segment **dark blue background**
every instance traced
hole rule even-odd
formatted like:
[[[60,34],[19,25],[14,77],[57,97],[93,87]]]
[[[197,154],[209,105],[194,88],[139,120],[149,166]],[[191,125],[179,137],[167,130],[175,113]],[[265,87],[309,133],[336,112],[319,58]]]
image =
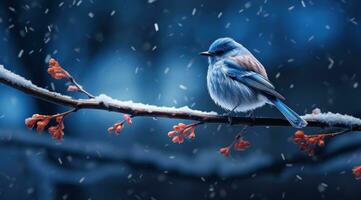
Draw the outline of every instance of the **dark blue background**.
[[[9,69],[31,80],[36,84],[69,95],[84,98],[84,96],[67,92],[65,82],[53,80],[46,72],[47,65],[45,61],[51,57],[57,58],[66,69],[71,72],[84,87],[94,94],[104,93],[120,100],[130,100],[158,105],[180,107],[186,105],[196,109],[223,112],[212,101],[208,95],[206,85],[207,60],[197,55],[199,51],[206,50],[213,40],[226,36],[232,37],[248,48],[267,68],[270,79],[281,93],[287,98],[287,103],[300,114],[309,113],[317,106],[322,110],[361,116],[359,79],[360,67],[359,61],[361,50],[360,1],[297,1],[216,1],[116,0],[112,1],[88,0],[45,1],[3,0],[0,4],[0,63]],[[46,134],[40,135],[25,128],[24,119],[35,113],[48,114],[65,111],[66,107],[56,106],[36,99],[6,86],[0,85],[0,195],[1,199],[231,199],[321,199],[361,199],[360,181],[356,181],[351,172],[352,167],[361,164],[361,138],[357,133],[328,141],[326,146],[314,159],[302,154],[290,139],[294,132],[292,128],[262,127],[249,129],[247,137],[253,144],[248,151],[233,154],[231,158],[224,158],[217,152],[218,148],[230,143],[240,127],[205,125],[197,129],[197,140],[180,145],[171,143],[166,134],[178,120],[143,118],[134,118],[134,125],[127,126],[120,136],[107,135],[106,128],[122,118],[121,114],[100,111],[82,110],[66,119],[65,139],[59,143]],[[274,108],[267,106],[256,111],[256,116],[282,117]],[[309,134],[321,131],[308,129]],[[155,30],[155,22],[159,27],[159,31]]]

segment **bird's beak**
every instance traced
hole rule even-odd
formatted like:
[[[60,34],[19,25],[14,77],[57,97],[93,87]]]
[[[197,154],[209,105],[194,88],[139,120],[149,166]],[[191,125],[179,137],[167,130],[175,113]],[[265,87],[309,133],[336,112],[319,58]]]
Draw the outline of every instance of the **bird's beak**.
[[[213,56],[213,54],[212,53],[208,51],[206,51],[198,53],[203,56]]]

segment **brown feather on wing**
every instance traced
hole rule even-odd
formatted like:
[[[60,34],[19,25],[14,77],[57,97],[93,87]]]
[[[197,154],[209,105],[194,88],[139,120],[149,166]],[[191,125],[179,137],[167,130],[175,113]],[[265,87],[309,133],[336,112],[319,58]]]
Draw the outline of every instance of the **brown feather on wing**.
[[[267,72],[266,71],[262,64],[251,54],[245,54],[247,55],[230,57],[232,59],[240,65],[251,71],[257,72],[258,73],[268,80]]]

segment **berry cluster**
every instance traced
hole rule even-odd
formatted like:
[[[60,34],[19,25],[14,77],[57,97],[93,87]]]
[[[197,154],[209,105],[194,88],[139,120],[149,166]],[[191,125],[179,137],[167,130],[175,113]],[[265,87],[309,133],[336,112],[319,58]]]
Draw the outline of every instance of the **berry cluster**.
[[[168,137],[172,138],[172,142],[180,144],[184,142],[184,139],[194,139],[195,137],[195,128],[196,128],[198,124],[191,124],[187,125],[183,123],[178,123],[178,124],[173,126],[173,131],[168,132]]]
[[[310,156],[314,156],[315,152],[315,148],[316,150],[317,146],[319,147],[324,147],[325,145],[325,138],[330,135],[325,134],[311,135],[306,135],[303,130],[299,130],[295,132],[294,137],[293,139],[294,143],[298,145],[301,151],[308,152],[306,153]]]
[[[116,134],[121,134],[119,133],[123,130],[125,122],[127,122],[129,125],[132,124],[132,116],[125,114],[123,115],[124,119],[123,120],[117,123],[116,123],[112,126],[107,129],[109,133],[113,133],[114,132]]]
[[[61,140],[64,134],[63,129],[64,131],[64,125],[63,120],[64,122],[64,117],[69,113],[67,112],[63,113],[54,115],[43,115],[35,114],[31,117],[26,119],[24,123],[28,126],[26,127],[33,128],[35,125],[38,132],[42,132],[52,119],[55,119],[56,125],[48,127],[48,131],[53,137],[54,138],[58,140]]]
[[[227,157],[230,155],[231,152],[231,148],[233,145],[233,149],[236,151],[243,151],[250,147],[250,142],[239,137],[240,138],[236,138],[236,140],[230,145],[219,149],[219,152],[223,155]]]

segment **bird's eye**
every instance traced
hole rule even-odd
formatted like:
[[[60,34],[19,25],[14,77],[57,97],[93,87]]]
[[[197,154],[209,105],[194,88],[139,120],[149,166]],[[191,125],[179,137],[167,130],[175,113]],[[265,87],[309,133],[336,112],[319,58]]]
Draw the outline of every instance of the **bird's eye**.
[[[215,53],[216,55],[220,55],[224,54],[224,50],[219,50],[215,51]]]

